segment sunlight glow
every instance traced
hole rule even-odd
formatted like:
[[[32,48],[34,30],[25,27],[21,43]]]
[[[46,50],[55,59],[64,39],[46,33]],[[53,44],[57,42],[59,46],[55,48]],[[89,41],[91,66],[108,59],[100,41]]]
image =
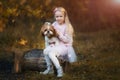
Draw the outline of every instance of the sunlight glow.
[[[117,3],[120,3],[120,0],[113,0]]]
[[[110,4],[114,6],[112,7],[120,8],[120,0],[111,0],[110,2],[112,3]]]
[[[116,9],[120,10],[120,0],[115,0],[114,4],[115,2],[115,5]]]
[[[120,0],[113,0],[112,2],[117,5],[120,5]]]

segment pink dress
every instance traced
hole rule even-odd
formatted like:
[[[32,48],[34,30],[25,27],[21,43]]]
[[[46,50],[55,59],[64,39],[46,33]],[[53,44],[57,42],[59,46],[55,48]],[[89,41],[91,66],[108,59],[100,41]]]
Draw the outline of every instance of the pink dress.
[[[56,51],[58,53],[58,57],[64,60],[66,60],[70,62],[75,62],[77,59],[75,52],[72,46],[73,39],[71,38],[73,37],[68,36],[66,30],[67,25],[66,24],[60,25],[56,22],[55,22],[52,24],[58,33],[59,35],[60,44],[57,46],[50,47],[52,46],[50,46],[46,48],[46,51],[49,52],[52,50]]]

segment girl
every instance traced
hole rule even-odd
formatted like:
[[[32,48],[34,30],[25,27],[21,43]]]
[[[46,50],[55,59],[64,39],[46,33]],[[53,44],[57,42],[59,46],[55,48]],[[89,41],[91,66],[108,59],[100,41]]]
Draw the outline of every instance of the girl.
[[[52,47],[46,47],[44,50],[45,59],[47,64],[47,69],[43,72],[41,73],[43,74],[47,74],[52,73],[53,69],[52,68],[52,63],[53,63],[57,70],[57,77],[62,77],[63,75],[63,71],[61,66],[60,65],[59,60],[58,62],[58,57],[62,57],[63,60],[67,60],[66,59],[70,62],[75,62],[76,60],[76,55],[72,46],[73,40],[73,28],[69,20],[67,12],[63,7],[58,7],[54,9],[54,16],[56,21],[52,24],[56,30],[58,34],[58,38],[60,41],[60,45]],[[67,57],[63,57],[65,56],[67,55]]]

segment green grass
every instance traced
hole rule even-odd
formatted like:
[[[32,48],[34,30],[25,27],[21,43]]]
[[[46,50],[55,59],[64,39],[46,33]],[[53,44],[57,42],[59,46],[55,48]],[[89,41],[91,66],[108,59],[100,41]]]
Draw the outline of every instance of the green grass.
[[[6,76],[11,80],[22,80],[23,80],[24,77],[24,80],[116,80],[120,80],[120,76],[119,78],[120,72],[120,35],[120,29],[110,29],[108,30],[102,30],[98,32],[80,33],[77,34],[74,40],[74,47],[78,57],[78,61],[77,62],[70,65],[68,70],[63,77],[64,78],[59,79],[54,75],[53,74],[49,75],[42,75],[38,73],[40,72],[34,71],[27,71],[23,73],[17,74],[10,74]],[[1,76],[0,80],[4,80],[5,77],[4,74],[1,74],[0,76]],[[16,76],[16,79],[15,78]],[[4,79],[1,79],[2,78]]]

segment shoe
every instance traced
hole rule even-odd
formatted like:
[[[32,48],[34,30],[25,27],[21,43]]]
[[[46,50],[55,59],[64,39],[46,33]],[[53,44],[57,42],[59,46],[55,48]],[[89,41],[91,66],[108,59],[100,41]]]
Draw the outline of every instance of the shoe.
[[[52,74],[54,73],[53,69],[49,70],[47,68],[44,72],[40,72],[40,74],[45,74],[43,75]]]
[[[62,67],[61,67],[57,69],[57,76],[58,78],[63,76],[63,72]]]

